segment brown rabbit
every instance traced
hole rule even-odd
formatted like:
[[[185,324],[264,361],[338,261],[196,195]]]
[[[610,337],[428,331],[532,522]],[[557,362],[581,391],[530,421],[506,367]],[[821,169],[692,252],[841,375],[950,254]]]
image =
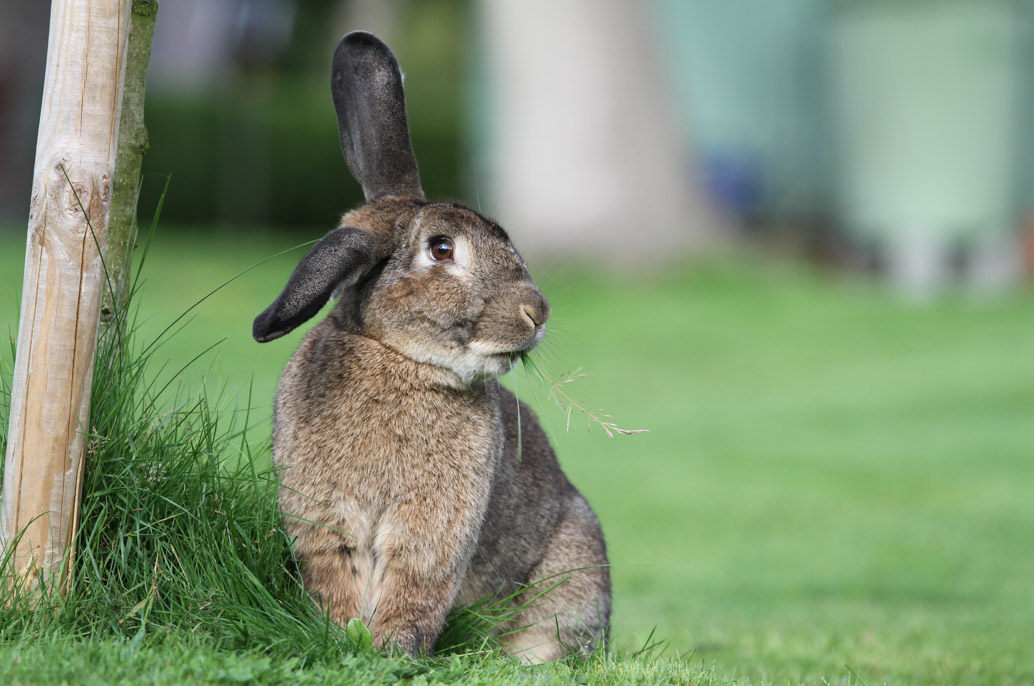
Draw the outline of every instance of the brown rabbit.
[[[431,651],[451,607],[494,594],[528,607],[500,631],[506,650],[530,662],[589,652],[605,642],[611,603],[607,559],[600,524],[584,498],[568,481],[532,412],[494,380],[542,340],[550,308],[504,230],[463,205],[425,202],[408,133],[401,73],[390,49],[369,32],[353,32],[342,38],[333,58],[331,87],[345,157],[368,202],[343,217],[342,226],[323,237],[300,262],[277,300],[254,320],[253,335],[261,343],[277,338],[314,316],[336,291],[341,299],[328,317],[308,333],[281,376],[275,404],[274,455],[281,481],[279,499],[308,590],[338,624],[361,616],[382,648],[395,642],[410,654]],[[542,598],[534,597],[563,579]]]

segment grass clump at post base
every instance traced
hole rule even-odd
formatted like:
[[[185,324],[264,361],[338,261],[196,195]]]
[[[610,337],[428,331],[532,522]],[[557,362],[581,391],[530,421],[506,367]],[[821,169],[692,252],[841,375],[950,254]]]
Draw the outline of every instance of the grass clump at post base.
[[[472,607],[453,611],[436,657],[416,661],[402,654],[375,654],[362,625],[342,629],[327,618],[306,596],[276,502],[276,476],[270,465],[268,439],[256,446],[248,440],[250,397],[184,387],[184,369],[204,364],[211,345],[181,368],[159,364],[163,343],[180,330],[181,314],[152,341],[140,341],[132,310],[138,310],[140,266],[136,268],[128,308],[118,311],[100,339],[96,357],[81,504],[81,523],[74,544],[74,573],[67,595],[51,594],[38,601],[8,583],[0,586],[0,602],[7,608],[0,616],[0,683],[252,683],[382,683],[400,680],[461,681],[603,682],[618,669],[632,675],[661,669],[656,678],[666,680],[690,669],[678,663],[663,667],[639,656],[621,658],[600,654],[586,661],[569,661],[529,670],[501,653],[488,631],[509,614],[504,602],[487,600]],[[0,373],[0,451],[5,449],[10,406],[10,373]],[[0,574],[10,575],[10,560],[0,561]],[[150,235],[137,260],[142,266],[150,243]]]
[[[269,467],[261,468],[246,435],[249,399],[223,396],[213,399],[203,387],[190,392],[177,382],[180,371],[150,364],[170,331],[150,343],[139,343],[128,310],[122,310],[100,336],[96,357],[82,491],[80,527],[75,540],[74,574],[67,596],[47,598],[47,612],[33,607],[20,596],[2,598],[13,607],[3,614],[0,635],[24,639],[60,634],[73,638],[115,638],[137,645],[183,632],[210,640],[214,646],[236,649],[254,647],[253,635],[269,636],[262,649],[272,654],[303,635],[311,653],[316,645],[332,652],[342,643],[334,627],[329,627],[305,599],[275,503],[276,478]],[[6,382],[0,415],[5,432],[11,392]]]

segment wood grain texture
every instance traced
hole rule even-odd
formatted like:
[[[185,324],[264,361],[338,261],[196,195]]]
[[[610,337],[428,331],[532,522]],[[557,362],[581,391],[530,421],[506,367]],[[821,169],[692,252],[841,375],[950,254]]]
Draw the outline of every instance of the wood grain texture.
[[[41,571],[44,579],[62,586],[67,575],[54,576],[61,568],[76,522],[99,312],[105,282],[102,258],[106,237],[125,69],[130,0],[53,0],[47,63],[30,209],[24,279],[0,517],[0,534],[5,547],[14,544],[15,569],[28,573]]]

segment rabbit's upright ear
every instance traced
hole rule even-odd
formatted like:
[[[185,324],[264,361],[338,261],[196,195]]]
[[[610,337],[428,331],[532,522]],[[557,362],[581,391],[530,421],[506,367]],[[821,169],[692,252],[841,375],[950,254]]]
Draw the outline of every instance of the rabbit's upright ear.
[[[346,288],[356,284],[379,262],[386,256],[386,249],[370,234],[357,228],[345,226],[330,232],[314,245],[298,264],[278,298],[253,321],[253,337],[259,342],[267,342],[288,333],[315,315],[338,287]]]
[[[372,201],[388,196],[409,196],[423,201],[424,197],[408,131],[401,71],[396,59],[388,47],[373,34],[356,30],[343,37],[335,52],[332,65],[331,90],[337,114],[341,146],[352,175],[361,183],[366,199]]]

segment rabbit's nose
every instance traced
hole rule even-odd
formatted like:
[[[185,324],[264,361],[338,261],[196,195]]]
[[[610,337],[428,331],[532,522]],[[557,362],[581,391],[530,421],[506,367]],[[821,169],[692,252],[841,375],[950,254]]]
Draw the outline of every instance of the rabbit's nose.
[[[535,328],[544,325],[550,314],[550,307],[548,302],[542,294],[537,294],[525,302],[521,305],[523,314],[531,323]]]

